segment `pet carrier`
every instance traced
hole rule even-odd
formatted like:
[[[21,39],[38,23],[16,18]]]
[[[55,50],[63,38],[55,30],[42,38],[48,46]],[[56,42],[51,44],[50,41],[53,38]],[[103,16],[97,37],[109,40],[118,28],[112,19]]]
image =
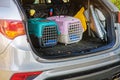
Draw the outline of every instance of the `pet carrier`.
[[[57,22],[57,23],[59,27],[59,29],[61,33],[59,37],[59,40],[57,40],[61,43],[64,43],[65,45],[77,42],[79,42],[82,38],[83,31],[84,31],[81,23],[79,19],[73,17],[67,16],[52,16],[54,17],[50,17],[47,19],[54,20]]]
[[[38,40],[37,40],[39,44],[35,44],[38,45],[41,47],[46,47],[55,46],[57,44],[58,40],[58,33],[59,35],[58,27],[55,21],[47,20],[48,19],[36,18],[32,18],[34,19],[30,19],[28,22],[28,28],[30,36],[31,35],[35,35],[33,36],[37,37]]]

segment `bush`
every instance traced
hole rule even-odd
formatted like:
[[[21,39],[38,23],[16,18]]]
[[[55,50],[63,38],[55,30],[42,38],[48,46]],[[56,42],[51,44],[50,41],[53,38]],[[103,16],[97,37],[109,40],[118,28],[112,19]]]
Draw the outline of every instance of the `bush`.
[[[120,9],[120,0],[111,0],[116,6]]]

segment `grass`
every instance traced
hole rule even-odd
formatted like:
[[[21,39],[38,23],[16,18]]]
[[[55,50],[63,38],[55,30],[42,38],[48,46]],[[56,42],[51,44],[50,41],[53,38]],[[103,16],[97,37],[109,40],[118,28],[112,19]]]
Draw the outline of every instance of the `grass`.
[[[120,0],[111,0],[119,9],[120,11]]]

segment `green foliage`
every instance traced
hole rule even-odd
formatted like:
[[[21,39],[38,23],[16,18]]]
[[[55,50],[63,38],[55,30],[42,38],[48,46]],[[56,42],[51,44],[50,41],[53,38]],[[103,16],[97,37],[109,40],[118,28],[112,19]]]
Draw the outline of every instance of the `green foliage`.
[[[111,0],[116,6],[120,9],[120,0]]]

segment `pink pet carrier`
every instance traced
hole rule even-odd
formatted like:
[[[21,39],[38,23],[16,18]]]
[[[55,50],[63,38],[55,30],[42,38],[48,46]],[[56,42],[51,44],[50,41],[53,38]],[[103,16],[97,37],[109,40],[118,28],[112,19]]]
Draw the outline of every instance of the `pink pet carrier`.
[[[73,17],[67,16],[52,16],[54,17],[49,17],[48,19],[56,21],[57,22],[61,35],[60,33],[59,40],[57,40],[61,43],[64,43],[65,45],[78,42],[82,39],[83,31],[84,31],[81,23],[79,19]]]

